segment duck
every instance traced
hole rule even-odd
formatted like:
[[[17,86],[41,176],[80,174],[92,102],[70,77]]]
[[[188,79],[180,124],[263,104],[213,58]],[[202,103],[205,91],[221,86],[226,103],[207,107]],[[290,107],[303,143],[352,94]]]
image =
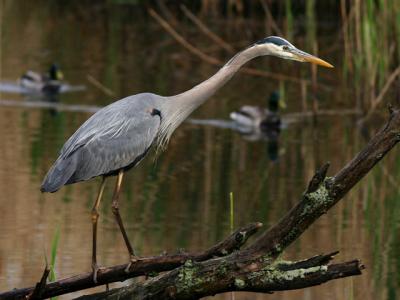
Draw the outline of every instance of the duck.
[[[29,70],[20,77],[19,82],[20,86],[24,88],[28,92],[39,92],[50,94],[58,93],[60,90],[62,84],[63,74],[57,64],[53,63],[48,70],[47,74],[40,74],[36,72]]]
[[[251,128],[255,130],[267,131],[279,129],[281,125],[281,119],[279,114],[280,96],[279,92],[273,91],[268,99],[268,108],[247,105],[243,106],[237,111],[230,113],[230,118],[237,126]]]

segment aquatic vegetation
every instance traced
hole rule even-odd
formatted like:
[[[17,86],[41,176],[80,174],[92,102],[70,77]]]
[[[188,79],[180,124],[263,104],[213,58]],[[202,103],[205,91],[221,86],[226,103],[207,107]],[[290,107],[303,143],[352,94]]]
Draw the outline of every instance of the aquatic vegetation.
[[[55,268],[54,268],[56,260],[58,247],[59,243],[60,233],[60,228],[59,226],[57,227],[52,240],[51,249],[51,254],[50,269],[50,273],[49,280],[51,281],[55,281],[56,279]]]
[[[350,80],[348,81],[356,90],[359,101],[357,101],[359,108],[369,109],[377,97],[380,91],[387,81],[391,73],[394,72],[398,65],[400,56],[399,37],[400,39],[400,7],[399,2],[395,1],[380,0],[378,1],[368,0],[366,1],[354,1],[347,11],[346,15],[342,15],[343,21],[343,38],[345,42],[345,46],[346,58],[343,62],[344,70],[348,72],[347,76]]]

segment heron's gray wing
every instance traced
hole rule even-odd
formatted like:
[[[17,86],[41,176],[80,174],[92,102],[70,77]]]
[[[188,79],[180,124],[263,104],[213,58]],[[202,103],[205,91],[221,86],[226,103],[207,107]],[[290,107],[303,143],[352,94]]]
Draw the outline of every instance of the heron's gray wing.
[[[89,179],[96,176],[108,174],[119,169],[131,166],[141,160],[151,146],[157,135],[162,117],[154,113],[154,109],[160,104],[161,98],[151,94],[138,94],[121,100],[103,108],[90,117],[69,139],[62,148],[60,155],[47,174],[42,184],[42,191],[56,191],[63,185]]]
[[[69,183],[89,179],[93,177],[109,173],[128,166],[136,162],[137,163],[141,160],[151,146],[157,134],[161,119],[157,116],[152,116],[148,111],[141,111],[136,113],[133,118],[129,118],[125,114],[119,115],[120,119],[115,119],[111,122],[106,121],[107,125],[102,127],[102,130],[91,136],[87,139],[83,145],[79,145],[75,155],[79,155],[79,165]]]

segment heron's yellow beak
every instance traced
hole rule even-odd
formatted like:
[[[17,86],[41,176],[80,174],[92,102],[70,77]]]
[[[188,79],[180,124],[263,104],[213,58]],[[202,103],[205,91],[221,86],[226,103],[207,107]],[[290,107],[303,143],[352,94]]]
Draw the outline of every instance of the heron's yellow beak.
[[[315,56],[309,55],[311,56],[305,57],[304,56],[304,61],[309,62],[313,64],[314,64],[329,68],[334,68],[334,66],[327,62]]]
[[[296,60],[307,62],[325,67],[330,68],[334,68],[334,66],[327,62],[317,57],[307,53],[298,49],[294,49],[290,51],[294,56],[295,56]]]

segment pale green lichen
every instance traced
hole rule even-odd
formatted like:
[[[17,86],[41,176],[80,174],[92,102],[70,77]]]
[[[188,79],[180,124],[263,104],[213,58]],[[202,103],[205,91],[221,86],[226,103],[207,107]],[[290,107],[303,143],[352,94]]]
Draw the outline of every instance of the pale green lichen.
[[[315,266],[317,267],[312,267],[304,269],[298,269],[285,271],[281,271],[275,270],[273,273],[275,279],[278,280],[285,280],[290,281],[297,278],[303,278],[308,274],[322,271],[323,272],[327,271],[327,266]]]
[[[274,265],[283,266],[289,266],[293,265],[293,264],[298,262],[299,261],[295,261],[295,262],[282,259],[283,258],[277,258],[274,263]]]
[[[190,260],[186,260],[184,264],[185,267],[193,267],[194,264],[192,260],[188,259]]]
[[[329,190],[326,187],[326,183],[332,179],[328,176],[320,185],[317,190],[311,193],[307,193],[305,196],[306,205],[304,206],[304,210],[301,216],[303,217],[311,214],[314,213],[316,208],[323,206],[328,206],[332,200]]]
[[[193,261],[189,260],[188,259],[180,269],[177,277],[178,279],[176,285],[178,293],[179,292],[186,291],[190,291],[197,286],[200,286],[204,281],[197,276],[198,271],[199,271],[197,266],[196,265]]]
[[[302,268],[293,270],[289,270],[285,271],[284,270],[280,270],[279,265],[286,264],[290,266],[291,262],[284,262],[280,261],[275,264],[268,266],[257,272],[253,272],[248,278],[250,280],[259,280],[265,284],[269,284],[275,282],[287,281],[291,281],[296,279],[303,278],[307,275],[316,272],[323,272],[323,273],[327,271],[327,266],[318,266],[307,268]]]
[[[243,289],[245,286],[246,285],[244,280],[237,278],[234,281],[234,285],[239,289]]]
[[[216,276],[219,276],[224,277],[226,274],[228,270],[228,268],[225,262],[221,262],[221,263],[220,267],[219,265],[216,271]]]
[[[276,253],[280,253],[284,250],[280,244],[279,243],[273,246],[275,247],[272,249],[271,248],[271,252]]]
[[[227,250],[226,249],[222,249],[221,252],[222,255],[225,256],[229,254]]]

